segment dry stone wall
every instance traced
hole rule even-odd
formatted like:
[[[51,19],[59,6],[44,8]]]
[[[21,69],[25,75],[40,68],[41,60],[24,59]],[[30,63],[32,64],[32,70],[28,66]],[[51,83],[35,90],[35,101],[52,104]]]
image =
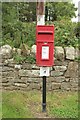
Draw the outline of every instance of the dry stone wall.
[[[1,79],[2,81],[2,87],[1,85],[0,83],[0,87],[1,89],[1,86],[4,91],[5,90],[24,90],[24,91],[36,89],[37,90],[42,90],[42,77],[39,77],[39,70],[40,68],[35,64],[31,64],[28,62],[20,64],[16,64],[13,59],[12,56],[13,51],[11,47],[7,45],[0,48],[0,57],[2,57],[2,59],[0,59],[0,82],[1,84]],[[53,65],[50,69],[50,75],[51,76],[47,77],[47,90],[51,90],[49,91],[56,90],[78,90],[78,76],[79,74],[78,63],[79,62],[75,61],[75,58],[79,57],[79,50],[74,48],[75,47],[67,47],[63,48],[59,46],[60,47],[56,46],[58,47],[55,47],[55,51],[54,66]],[[31,50],[35,52],[36,49],[33,47],[35,50]]]

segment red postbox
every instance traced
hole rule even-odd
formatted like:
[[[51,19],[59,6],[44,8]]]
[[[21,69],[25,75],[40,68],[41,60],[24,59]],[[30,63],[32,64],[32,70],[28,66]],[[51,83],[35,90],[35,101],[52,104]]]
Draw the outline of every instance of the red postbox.
[[[39,66],[52,66],[54,63],[53,57],[54,55],[54,26],[51,26],[47,25],[49,26],[43,25],[40,25],[36,26],[36,46],[37,44],[36,53],[36,64]]]

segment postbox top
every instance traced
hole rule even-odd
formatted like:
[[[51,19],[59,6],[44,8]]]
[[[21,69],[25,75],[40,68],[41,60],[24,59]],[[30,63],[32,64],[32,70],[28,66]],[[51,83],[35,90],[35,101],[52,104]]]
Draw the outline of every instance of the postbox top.
[[[38,42],[42,42],[40,41],[47,42],[53,42],[54,37],[53,39],[54,35],[54,25],[37,25],[36,28],[36,38]]]
[[[36,25],[39,27],[54,27],[54,25]]]
[[[53,31],[54,27],[54,25],[37,25],[37,30],[41,30],[49,32],[47,31]]]

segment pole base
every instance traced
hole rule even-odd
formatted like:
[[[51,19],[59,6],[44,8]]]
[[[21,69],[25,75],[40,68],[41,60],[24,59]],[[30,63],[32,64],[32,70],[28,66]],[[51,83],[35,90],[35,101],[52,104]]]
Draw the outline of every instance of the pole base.
[[[46,103],[43,103],[42,106],[42,112],[46,112]]]

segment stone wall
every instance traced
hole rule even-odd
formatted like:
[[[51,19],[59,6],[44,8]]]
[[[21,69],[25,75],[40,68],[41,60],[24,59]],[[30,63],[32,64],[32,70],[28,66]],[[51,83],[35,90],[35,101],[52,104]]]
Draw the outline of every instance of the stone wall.
[[[42,77],[39,77],[39,70],[40,68],[35,64],[31,64],[28,62],[20,64],[16,64],[13,59],[11,54],[12,54],[13,51],[9,45],[8,47],[10,48],[6,48],[6,52],[4,49],[5,47],[0,48],[0,54],[2,57],[1,61],[0,62],[0,68],[3,68],[1,69],[0,70],[0,74],[2,77],[2,88],[8,90],[34,90],[32,89],[42,90]],[[47,90],[78,90],[78,62],[74,59],[79,57],[79,50],[74,48],[75,47],[64,47],[66,48],[59,47],[55,47],[55,51],[54,66],[53,65],[50,69],[50,75],[51,76],[47,77]],[[1,85],[0,87],[1,89]],[[35,51],[34,52],[35,54]]]

